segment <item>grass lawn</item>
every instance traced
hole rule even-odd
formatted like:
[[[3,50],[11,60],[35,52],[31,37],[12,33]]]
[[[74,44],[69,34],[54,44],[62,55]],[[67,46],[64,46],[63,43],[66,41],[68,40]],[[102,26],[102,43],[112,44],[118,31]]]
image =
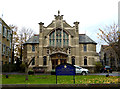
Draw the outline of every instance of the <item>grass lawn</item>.
[[[5,78],[5,75],[2,75],[2,84],[56,84],[56,76],[54,75],[29,75],[28,79],[29,80],[25,81],[25,75],[9,75],[9,78]],[[114,84],[120,83],[120,76],[118,77],[119,76],[114,76],[106,77],[102,75],[101,76],[97,75],[90,75],[84,76],[80,75],[76,75],[75,78],[75,84],[103,84],[112,83],[116,83]],[[57,79],[58,84],[73,84],[73,76],[58,76]]]

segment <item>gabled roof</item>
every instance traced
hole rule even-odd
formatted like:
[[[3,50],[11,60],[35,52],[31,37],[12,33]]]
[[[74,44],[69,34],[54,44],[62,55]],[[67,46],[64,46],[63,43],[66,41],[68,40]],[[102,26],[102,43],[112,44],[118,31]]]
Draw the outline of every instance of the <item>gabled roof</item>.
[[[39,44],[39,35],[35,35],[33,36],[27,40],[24,44]]]
[[[56,21],[54,20],[47,26],[47,28],[55,28]],[[63,23],[63,26],[64,28],[72,28],[72,26],[70,26],[65,20],[62,20]],[[61,24],[61,23],[58,23]],[[60,22],[61,22],[61,21]],[[57,28],[57,27],[56,28]]]
[[[85,34],[79,34],[79,44],[90,44],[88,43],[94,44],[98,44],[94,41],[89,37]],[[39,35],[35,35],[33,36],[24,43],[25,44],[39,44]]]
[[[86,43],[98,44],[96,42],[92,40],[92,39],[85,34],[79,34],[79,44]]]

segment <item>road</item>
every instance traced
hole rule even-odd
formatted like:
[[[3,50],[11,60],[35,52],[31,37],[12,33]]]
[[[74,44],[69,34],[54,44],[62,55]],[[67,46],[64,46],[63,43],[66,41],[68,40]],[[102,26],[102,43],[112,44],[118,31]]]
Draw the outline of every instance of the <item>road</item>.
[[[108,74],[111,76],[120,76],[120,72],[113,72]],[[108,73],[90,73],[87,75],[106,75]],[[25,75],[25,73],[19,73],[13,72],[15,73],[2,73],[3,75],[8,74],[16,74],[21,75]],[[51,74],[47,74],[37,73],[37,75],[49,75]]]

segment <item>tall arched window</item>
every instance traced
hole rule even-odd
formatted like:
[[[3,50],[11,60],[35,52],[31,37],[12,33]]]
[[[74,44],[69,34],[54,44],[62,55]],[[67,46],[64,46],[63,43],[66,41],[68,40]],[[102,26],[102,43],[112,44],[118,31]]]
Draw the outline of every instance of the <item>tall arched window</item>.
[[[69,38],[68,33],[67,35],[65,31],[63,31],[63,46],[68,46],[69,42]]]
[[[54,31],[50,34],[49,39],[49,41],[50,43],[49,42],[50,46],[54,46],[55,44],[55,31]]]
[[[49,37],[49,46],[54,46],[61,47],[63,43],[63,46],[68,46],[69,44],[69,36],[66,32],[61,29],[57,28],[59,29],[57,29],[50,34]],[[55,44],[56,42],[56,46]]]
[[[84,60],[84,65],[87,65],[87,57],[85,55]]]
[[[62,30],[61,29],[57,29],[56,32],[56,46],[61,46],[62,38]]]

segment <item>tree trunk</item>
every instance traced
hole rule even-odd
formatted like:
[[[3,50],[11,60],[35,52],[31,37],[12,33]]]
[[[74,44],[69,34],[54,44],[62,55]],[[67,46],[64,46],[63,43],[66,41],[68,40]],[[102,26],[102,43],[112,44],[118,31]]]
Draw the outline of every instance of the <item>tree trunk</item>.
[[[25,70],[26,76],[25,80],[28,80],[28,67],[25,67]]]

